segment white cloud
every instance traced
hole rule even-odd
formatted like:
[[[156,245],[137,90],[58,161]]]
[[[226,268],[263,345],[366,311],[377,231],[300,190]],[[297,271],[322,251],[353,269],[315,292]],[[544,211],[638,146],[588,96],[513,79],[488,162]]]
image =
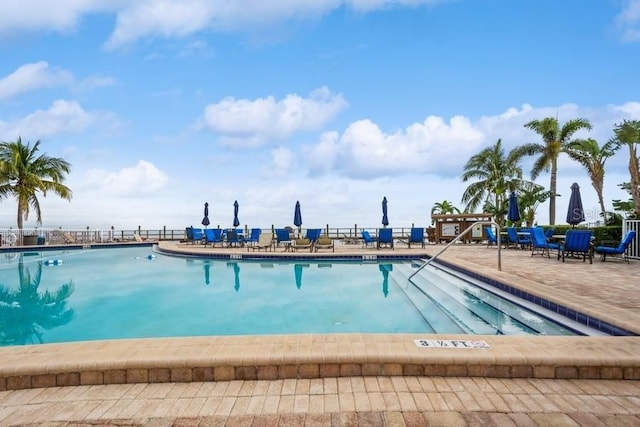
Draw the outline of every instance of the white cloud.
[[[105,45],[109,49],[118,49],[145,37],[184,37],[203,31],[252,32],[263,30],[286,21],[316,19],[344,6],[360,12],[368,12],[392,6],[404,7],[437,4],[443,0],[273,0],[269,1],[257,0],[135,0],[68,0],[64,2],[53,2],[45,0],[0,1],[0,36],[12,36],[15,32],[30,31],[45,31],[70,32],[76,30],[83,17],[87,15],[108,13],[117,15],[115,27]]]
[[[399,176],[413,173],[422,174],[437,174],[441,176],[459,176],[466,162],[472,155],[502,139],[505,150],[509,150],[525,143],[540,142],[540,136],[523,126],[530,121],[546,117],[557,117],[560,123],[577,118],[588,119],[594,128],[590,131],[582,131],[573,137],[592,137],[602,144],[611,138],[614,125],[625,119],[640,119],[640,103],[630,102],[620,105],[609,105],[597,108],[585,108],[571,103],[550,107],[536,107],[526,104],[519,108],[511,108],[494,116],[483,116],[475,120],[461,116],[454,116],[447,122],[443,117],[429,116],[422,122],[410,124],[403,130],[385,131],[369,119],[352,122],[341,134],[335,131],[322,133],[317,143],[304,147],[306,166],[312,175],[338,173],[351,178],[370,179],[382,176]],[[611,158],[608,166],[616,166],[623,156]]]
[[[387,133],[381,130],[378,125],[367,119],[351,123],[339,137],[334,133],[327,133],[323,135],[320,142],[314,146],[307,148],[312,159],[310,166],[312,172],[320,172],[335,169],[350,177],[370,178],[382,175],[395,175],[413,172],[430,173],[459,174],[460,159],[475,151],[485,139],[484,133],[473,127],[469,119],[459,116],[452,117],[447,124],[441,117],[429,116],[421,123],[414,123],[401,130]]]
[[[339,112],[348,105],[341,94],[333,94],[325,86],[312,92],[308,98],[303,98],[293,93],[278,101],[272,97],[260,98],[253,100],[226,98],[219,102],[206,107],[202,121],[205,127],[221,136],[220,142],[229,145],[255,146],[263,144],[270,140],[282,140],[299,131],[307,131],[319,129]]]
[[[293,166],[295,158],[293,152],[285,147],[279,147],[271,151],[271,164],[269,168],[263,171],[264,174],[268,176],[283,176],[290,172]]]
[[[123,168],[115,172],[111,172],[100,169],[95,169],[88,171],[84,186],[93,187],[99,194],[103,194],[109,196],[121,196],[125,197],[151,195],[155,194],[165,186],[169,180],[168,176],[153,164],[144,160],[140,160],[135,166]]]
[[[26,64],[21,66],[12,73],[0,80],[0,100],[10,98],[17,95],[38,89],[50,87],[70,85],[74,80],[73,75],[69,72],[61,69],[51,68],[47,62],[41,61],[41,62]]]
[[[69,0],[53,2],[49,0],[23,0],[21,1],[0,1],[0,35],[11,36],[14,32],[27,31],[71,31],[75,29],[84,14],[114,11],[128,3],[124,0]]]
[[[14,122],[0,122],[0,140],[12,140],[22,135],[25,139],[38,139],[49,136],[63,134],[72,134],[81,132],[92,126],[112,127],[117,126],[117,121],[114,115],[110,113],[94,113],[85,111],[77,101],[55,100],[48,110],[38,110]]]
[[[616,23],[620,31],[623,41],[632,42],[636,42],[640,41],[640,0],[624,0],[622,10],[616,18]]]

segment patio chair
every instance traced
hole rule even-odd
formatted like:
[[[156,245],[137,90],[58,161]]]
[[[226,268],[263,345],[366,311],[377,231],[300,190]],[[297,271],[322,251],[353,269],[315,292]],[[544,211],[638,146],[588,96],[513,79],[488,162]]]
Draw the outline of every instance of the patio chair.
[[[307,249],[311,252],[313,251],[312,244],[312,243],[309,239],[305,238],[299,238],[294,240],[292,246],[291,246],[294,251],[297,251],[301,249]]]
[[[416,228],[412,227],[411,230],[407,244],[410,249],[412,243],[416,243],[421,244],[422,248],[426,247],[425,246],[424,235],[424,228]]]
[[[493,245],[497,245],[497,238],[491,227],[485,227],[485,232],[487,236],[487,247],[489,247]]]
[[[273,233],[261,233],[256,243],[249,246],[247,246],[247,250],[252,249],[253,251],[257,250],[259,251],[264,249],[266,253],[266,251],[272,249],[273,245]]]
[[[531,246],[531,242],[530,231],[518,233],[515,227],[507,227],[507,235],[509,243],[514,245],[515,248],[519,248],[523,249],[525,246],[527,247]]]
[[[314,229],[307,229],[306,232],[305,238],[307,239],[313,244],[317,241],[320,236],[322,232],[322,229],[316,229],[318,228]]]
[[[276,234],[276,245],[279,246],[282,244],[287,245],[291,244],[291,234],[289,230],[285,228],[281,229],[277,229],[275,230]],[[287,242],[285,243],[282,242]]]
[[[257,243],[261,234],[261,229],[259,228],[252,228],[250,231],[249,235],[244,240],[247,245],[253,245]]]
[[[230,229],[226,230],[226,239],[227,247],[238,246],[242,246],[242,241],[236,229]]]
[[[362,229],[361,234],[363,241],[363,248],[367,247],[370,245],[375,245],[377,244],[377,240],[372,237],[368,231]]]
[[[383,245],[392,249],[394,249],[393,230],[392,228],[383,228],[378,230],[377,248],[380,249]]]
[[[600,246],[596,247],[595,251],[601,255],[601,260],[602,262],[606,261],[606,255],[615,256],[619,256],[629,264],[629,258],[627,252],[628,248],[630,244],[636,236],[636,231],[630,230],[621,241],[617,247]]]
[[[215,228],[217,229],[205,229],[204,232],[205,238],[204,243],[206,247],[210,243],[213,247],[217,244],[222,245],[223,241],[222,231],[223,230]]]
[[[193,244],[200,243],[204,243],[204,238],[205,238],[202,228],[197,228],[190,227],[186,228],[187,240]],[[135,234],[134,237],[135,239]]]
[[[593,254],[593,248],[591,244],[591,240],[593,233],[591,230],[577,230],[571,229],[566,232],[564,244],[560,246],[560,249],[558,254],[558,258],[562,257],[562,262],[565,262],[565,258],[569,257],[569,256],[578,258],[581,257],[584,263],[588,257],[591,265]]]
[[[313,246],[316,253],[319,249],[331,249],[333,253],[334,251],[335,253],[335,248],[333,239],[332,239],[328,236],[320,236],[316,241]]]
[[[546,254],[549,259],[550,257],[550,250],[560,251],[560,244],[548,242],[546,238],[542,229],[543,228],[535,227],[530,230],[531,235],[532,251],[532,255],[539,254],[543,256]]]

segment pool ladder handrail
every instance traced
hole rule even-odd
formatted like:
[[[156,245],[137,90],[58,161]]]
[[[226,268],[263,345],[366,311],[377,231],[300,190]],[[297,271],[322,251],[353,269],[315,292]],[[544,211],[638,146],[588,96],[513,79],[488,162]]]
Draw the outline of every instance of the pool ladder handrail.
[[[477,225],[492,225],[496,227],[496,237],[498,249],[498,270],[501,271],[501,240],[500,225],[493,221],[477,221],[472,224],[450,242],[443,248],[433,256],[427,260],[414,272],[409,276],[408,280],[410,280],[423,269],[427,266],[441,254],[445,251],[469,232]]]

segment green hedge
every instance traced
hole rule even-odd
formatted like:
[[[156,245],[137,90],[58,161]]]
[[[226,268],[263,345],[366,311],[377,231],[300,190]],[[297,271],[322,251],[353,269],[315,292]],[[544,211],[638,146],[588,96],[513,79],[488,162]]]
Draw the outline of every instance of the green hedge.
[[[605,241],[612,241],[619,242],[622,238],[622,226],[600,226],[598,227],[592,227],[588,228],[594,232],[595,240],[595,244],[598,245]],[[546,231],[549,227],[554,229],[554,234],[560,235],[561,234],[566,234],[566,231],[574,228],[569,225],[557,225],[553,226],[541,226]],[[577,229],[587,229],[587,227],[582,227],[578,226]]]

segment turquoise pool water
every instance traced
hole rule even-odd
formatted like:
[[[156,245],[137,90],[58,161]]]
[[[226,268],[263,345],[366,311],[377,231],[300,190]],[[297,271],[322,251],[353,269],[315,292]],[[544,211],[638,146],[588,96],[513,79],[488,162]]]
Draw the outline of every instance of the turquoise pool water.
[[[535,316],[520,309],[499,307],[497,312],[481,300],[487,296],[457,288],[447,291],[430,289],[426,299],[407,287],[407,283],[397,284],[393,272],[408,268],[410,264],[391,264],[332,262],[293,262],[223,261],[153,255],[150,247],[115,249],[96,249],[60,252],[51,251],[3,254],[0,265],[0,345],[9,345],[128,338],[217,335],[324,333],[487,333],[538,334],[540,330],[521,323],[518,318]],[[567,329],[550,324],[541,329],[548,334],[572,334]],[[452,327],[452,318],[462,319],[468,331]],[[480,303],[479,315],[472,314]],[[481,319],[487,312],[488,320]],[[438,297],[442,302],[432,303]]]

